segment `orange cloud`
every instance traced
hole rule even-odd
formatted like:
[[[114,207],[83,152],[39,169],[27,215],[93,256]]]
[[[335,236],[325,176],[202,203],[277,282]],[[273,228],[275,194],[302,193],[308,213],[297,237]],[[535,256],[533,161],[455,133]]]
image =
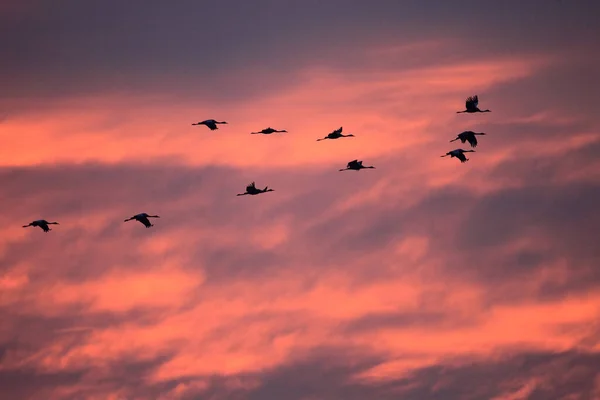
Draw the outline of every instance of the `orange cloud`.
[[[557,61],[548,57],[497,57],[477,61],[392,69],[407,55],[423,55],[455,42],[434,41],[410,46],[380,46],[372,50],[382,58],[346,69],[314,65],[297,71],[299,84],[241,105],[221,108],[204,100],[183,104],[170,98],[128,98],[123,95],[65,100],[50,111],[11,117],[0,125],[3,204],[8,211],[0,217],[4,230],[0,235],[0,308],[8,324],[0,329],[1,371],[49,375],[62,382],[46,396],[98,398],[179,398],[198,393],[245,393],[269,389],[269,378],[284,386],[299,375],[322,374],[316,386],[368,385],[372,390],[395,382],[389,393],[412,393],[423,385],[420,375],[438,367],[458,368],[472,360],[496,367],[515,354],[599,351],[595,328],[563,330],[564,326],[584,326],[598,319],[596,260],[594,200],[600,168],[593,154],[600,141],[597,126],[554,111],[540,95],[541,108],[514,115],[510,104],[518,101],[501,89],[533,78]],[[497,378],[496,400],[523,398],[552,380],[544,369],[535,376]],[[467,164],[438,157],[458,145],[448,141],[467,128],[488,132]],[[477,93],[494,112],[483,116],[456,115],[466,96]],[[162,216],[151,230],[122,219],[150,208]],[[48,234],[21,225],[39,215],[60,219],[61,225]],[[235,197],[251,179],[276,189],[267,195]],[[355,157],[378,167],[373,171],[337,172]],[[230,122],[214,132],[190,124],[207,117]],[[356,138],[315,142],[341,125]],[[453,375],[426,385],[440,394],[460,378]],[[289,130],[288,134],[265,136],[248,134],[268,126]],[[340,383],[317,368],[342,368]],[[310,361],[315,352],[324,359]]]

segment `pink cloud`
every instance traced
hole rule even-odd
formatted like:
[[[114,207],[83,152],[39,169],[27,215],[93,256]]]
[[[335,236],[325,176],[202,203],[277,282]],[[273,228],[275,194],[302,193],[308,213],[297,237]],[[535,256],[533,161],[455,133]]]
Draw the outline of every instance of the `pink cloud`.
[[[200,90],[195,101],[180,100],[172,93],[156,97],[114,95],[62,98],[46,110],[12,115],[0,125],[2,204],[0,243],[0,317],[7,322],[0,329],[0,381],[13,397],[74,398],[284,398],[420,398],[455,399],[467,394],[480,398],[510,399],[552,393],[597,393],[598,329],[593,324],[598,318],[600,276],[597,272],[598,121],[570,111],[570,102],[537,94],[549,71],[566,67],[553,56],[490,56],[471,61],[448,60],[403,66],[403,59],[466,51],[462,41],[431,40],[409,46],[382,44],[356,54],[378,54],[379,58],[345,66],[314,61],[290,71],[298,80],[251,100],[214,101]],[[467,128],[488,132],[467,164],[438,157],[455,146],[448,141]],[[466,96],[479,93],[490,115],[456,116]],[[143,211],[162,215],[151,230],[122,219]],[[20,226],[36,218],[57,219],[61,224],[48,234]],[[236,198],[250,180],[274,188],[274,193]],[[373,171],[337,172],[354,157],[378,167]],[[356,138],[316,143],[316,139],[341,126]],[[214,132],[190,124],[206,117],[231,122]],[[262,137],[248,133],[269,126],[290,130],[289,134]],[[252,65],[248,71],[268,79],[271,69]],[[514,97],[515,84],[527,95]]]

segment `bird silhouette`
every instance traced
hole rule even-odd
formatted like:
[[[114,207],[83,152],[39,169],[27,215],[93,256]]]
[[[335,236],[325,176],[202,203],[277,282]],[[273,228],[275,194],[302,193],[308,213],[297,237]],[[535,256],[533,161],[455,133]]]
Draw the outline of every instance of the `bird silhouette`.
[[[343,135],[342,133],[343,127],[338,128],[340,129],[335,130],[330,133],[325,137],[317,140],[318,141],[329,139],[337,139],[343,137],[354,137],[354,135],[352,134]]]
[[[441,156],[442,157],[450,156],[451,158],[455,157],[457,158],[463,163],[469,160],[464,154],[464,153],[469,152],[475,152],[475,150],[471,150],[455,149]]]
[[[267,128],[262,130],[258,132],[251,132],[251,134],[263,134],[280,133],[285,133],[288,131],[286,130],[277,130],[270,127]]]
[[[478,106],[478,95],[474,95],[476,96],[468,97],[465,102],[466,110],[462,111],[458,111],[455,113],[467,113],[486,112],[492,112],[488,109],[484,110],[480,110],[477,106]]]
[[[462,143],[468,142],[473,148],[477,147],[478,142],[476,136],[477,135],[486,135],[486,133],[482,132],[479,133],[471,131],[465,131],[459,134],[458,134],[456,138],[452,140],[449,141],[453,142],[457,140],[461,140]]]
[[[267,192],[274,191],[273,189],[269,189],[268,186],[261,190],[261,189],[256,188],[255,183],[256,182],[252,182],[252,183],[246,186],[246,192],[244,193],[237,194],[237,196],[250,195],[255,195]]]
[[[217,124],[226,124],[228,123],[224,121],[220,122],[213,119],[208,119],[210,120],[206,120],[196,123],[191,124],[194,125],[203,125],[207,126],[210,130],[217,130],[218,128]]]
[[[151,224],[148,218],[161,218],[157,215],[149,215],[146,213],[141,213],[133,216],[129,218],[124,220],[124,222],[127,222],[131,220],[135,220],[141,222],[147,229],[155,225]]]
[[[347,167],[343,169],[338,170],[340,171],[351,170],[355,170],[357,171],[361,169],[375,169],[375,167],[373,166],[363,166],[363,161],[354,160],[349,162],[348,161]]]
[[[23,228],[25,228],[30,226],[35,227],[39,227],[46,233],[53,229],[48,227],[48,225],[53,224],[59,225],[58,224],[60,223],[56,222],[49,222],[45,220],[41,219],[43,220],[36,220],[32,222],[31,221],[28,225],[24,225]]]

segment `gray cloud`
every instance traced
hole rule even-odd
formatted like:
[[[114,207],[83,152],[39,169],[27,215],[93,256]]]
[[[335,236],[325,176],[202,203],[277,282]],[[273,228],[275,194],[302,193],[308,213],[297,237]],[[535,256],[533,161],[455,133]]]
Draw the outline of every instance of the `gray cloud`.
[[[307,65],[324,64],[347,68],[372,62],[363,58],[363,49],[378,43],[412,43],[416,40],[458,38],[469,45],[457,49],[436,51],[425,57],[426,61],[404,57],[402,67],[494,56],[537,53],[553,54],[577,51],[587,55],[598,32],[593,16],[599,5],[590,0],[578,3],[531,1],[524,3],[511,0],[496,8],[464,1],[449,3],[440,0],[399,2],[381,1],[376,5],[363,1],[307,1],[296,5],[268,0],[249,3],[231,0],[218,2],[182,0],[168,4],[156,1],[87,3],[69,0],[56,4],[41,0],[28,2],[18,12],[0,11],[2,26],[0,45],[6,55],[0,62],[5,105],[18,104],[19,99],[50,98],[101,92],[150,92],[187,96],[210,95],[213,101],[225,98],[229,101],[256,95],[269,88],[282,88],[298,84],[297,69]]]
[[[406,376],[379,382],[357,381],[355,376],[383,363],[386,358],[355,349],[335,348],[318,348],[304,355],[297,354],[295,360],[285,365],[261,372],[228,376],[186,376],[157,383],[146,383],[145,378],[171,358],[169,352],[142,361],[118,360],[101,370],[71,371],[54,374],[46,374],[20,369],[0,372],[0,383],[15,399],[45,393],[45,398],[54,399],[56,390],[78,384],[76,391],[63,399],[85,398],[94,395],[98,396],[117,392],[124,396],[141,396],[153,398],[170,393],[179,385],[190,385],[179,396],[183,399],[249,399],[274,400],[284,397],[291,400],[317,397],[323,399],[362,399],[366,398],[422,400],[480,398],[489,398],[517,391],[527,383],[535,380],[535,386],[525,398],[531,400],[552,398],[565,399],[569,396],[592,400],[598,393],[595,386],[600,360],[599,354],[571,351],[558,353],[542,352],[508,352],[502,359],[489,361],[461,359],[450,360],[416,369]],[[197,382],[201,383],[200,388],[192,386]],[[253,383],[246,387],[239,382]]]
[[[331,250],[325,247],[320,253],[318,246],[307,247],[303,239],[304,218],[322,219],[330,207],[353,186],[353,179],[345,179],[336,171],[330,172],[256,171],[257,184],[275,188],[275,192],[255,197],[235,197],[252,178],[238,170],[223,168],[190,168],[176,165],[148,166],[122,165],[112,167],[93,164],[76,166],[63,165],[37,168],[7,168],[0,172],[0,183],[5,187],[3,204],[12,210],[11,214],[0,217],[0,222],[6,225],[18,226],[38,218],[60,221],[60,225],[47,235],[34,228],[25,241],[11,243],[0,260],[0,268],[18,264],[25,257],[36,266],[31,272],[31,281],[66,280],[79,281],[96,278],[121,265],[126,265],[131,269],[144,269],[155,256],[146,256],[122,244],[129,243],[131,247],[147,236],[184,229],[190,232],[217,232],[213,235],[200,235],[188,256],[190,268],[202,268],[208,271],[208,281],[220,281],[240,277],[255,277],[270,270],[288,267],[309,261],[316,270],[315,256]],[[231,244],[224,244],[222,235],[240,233],[250,239],[279,218],[292,218],[292,239],[271,251],[262,249],[249,240],[234,240],[236,251],[231,252]],[[122,223],[124,219],[138,212],[156,213],[161,216],[152,231],[144,229],[138,222]],[[108,216],[98,221],[99,227],[74,227],[73,222],[86,215],[104,214],[108,211]],[[333,220],[327,233],[339,229]],[[375,177],[366,175],[362,178],[367,183]],[[32,243],[36,243],[36,253],[30,251]]]
[[[133,244],[150,234],[181,229],[202,232],[218,230],[214,238],[200,236],[189,255],[189,268],[204,268],[210,282],[224,282],[235,277],[252,279],[270,271],[302,265],[304,269],[317,271],[323,263],[354,264],[356,279],[381,279],[397,273],[378,266],[378,257],[406,235],[424,235],[431,239],[429,259],[441,261],[459,277],[475,277],[488,281],[520,279],[555,259],[568,259],[573,272],[563,289],[573,288],[572,284],[596,285],[599,277],[588,267],[597,262],[599,255],[595,241],[598,222],[594,212],[600,190],[594,179],[558,184],[555,179],[574,167],[582,169],[594,164],[597,142],[589,146],[564,154],[537,158],[533,165],[526,154],[519,154],[487,172],[490,179],[520,184],[515,188],[503,189],[484,195],[478,195],[461,186],[447,187],[424,194],[414,191],[416,204],[409,208],[390,205],[382,209],[366,205],[332,216],[329,210],[349,196],[368,192],[381,178],[380,172],[393,167],[394,159],[373,160],[381,169],[353,175],[324,171],[256,171],[256,183],[276,188],[275,192],[255,197],[235,197],[252,177],[232,169],[212,168],[208,169],[169,165],[159,167],[124,165],[110,167],[97,164],[16,169],[0,171],[0,181],[5,189],[4,205],[13,212],[0,218],[3,224],[22,224],[39,217],[66,221],[48,236],[34,231],[25,242],[12,243],[2,259],[0,265],[14,265],[25,256],[41,266],[31,273],[34,279],[54,278],[83,280],[106,273],[114,265],[127,265],[131,268],[143,268],[153,257],[145,258],[121,245],[124,239]],[[242,242],[235,238],[236,253],[218,237],[233,231],[251,239],[259,235],[263,227],[280,220],[290,224],[290,239],[271,250],[260,249],[250,240]],[[102,220],[99,232],[69,226],[70,222],[86,213],[93,214],[110,210],[111,219]],[[135,223],[122,224],[124,218],[143,211],[164,215],[151,233]],[[538,248],[517,248],[506,254],[506,247],[526,237],[535,238]],[[54,248],[63,248],[70,261],[59,268],[44,268],[59,263]],[[560,293],[559,288],[546,287],[547,293]],[[38,250],[34,255],[29,250],[34,240]],[[472,168],[465,179],[480,172]],[[46,193],[44,199],[35,195],[40,192]]]
[[[402,328],[414,326],[418,326],[435,327],[439,329],[447,323],[451,323],[455,326],[464,326],[465,321],[458,320],[442,312],[429,312],[420,310],[419,312],[377,313],[369,314],[363,317],[358,318],[348,323],[343,329],[345,333],[352,334],[368,331],[375,331],[382,328],[385,329]]]
[[[248,394],[248,399],[276,399],[284,396],[290,400],[310,398],[315,396],[325,399],[354,399],[375,398],[379,399],[440,400],[491,398],[502,394],[512,387],[515,391],[530,378],[540,378],[545,384],[537,387],[527,398],[528,400],[553,398],[562,399],[569,395],[576,395],[591,399],[594,395],[594,385],[600,358],[598,354],[568,352],[559,354],[545,353],[522,353],[498,362],[483,362],[467,363],[462,365],[440,364],[416,370],[408,377],[377,384],[355,383],[350,380],[352,375],[377,364],[375,360],[366,360],[355,363],[336,363],[331,356],[326,360],[317,358],[276,370],[263,377],[263,386]]]
[[[8,371],[4,370],[0,372],[0,387],[2,387],[3,395],[11,399],[29,399],[37,397],[41,397],[49,399],[53,398],[52,393],[58,388],[75,385],[80,381],[86,371],[62,372],[38,372],[30,370],[24,370]]]
[[[538,379],[538,385],[525,399],[532,400],[552,398],[561,399],[576,395],[580,398],[591,399],[598,393],[594,387],[600,356],[596,353],[579,353],[575,352],[555,353],[522,353],[506,357],[499,361],[477,361],[459,360],[453,363],[442,363],[418,369],[408,376],[377,383],[357,382],[353,376],[377,365],[383,360],[379,357],[366,355],[356,356],[356,352],[345,349],[321,349],[313,355],[302,358],[291,364],[255,375],[240,375],[239,380],[257,378],[260,383],[257,388],[231,390],[227,384],[227,377],[209,377],[208,389],[187,392],[183,399],[255,399],[266,400],[286,398],[291,400],[313,398],[328,399],[363,399],[367,398],[421,400],[451,400],[489,398],[518,390],[530,379]]]

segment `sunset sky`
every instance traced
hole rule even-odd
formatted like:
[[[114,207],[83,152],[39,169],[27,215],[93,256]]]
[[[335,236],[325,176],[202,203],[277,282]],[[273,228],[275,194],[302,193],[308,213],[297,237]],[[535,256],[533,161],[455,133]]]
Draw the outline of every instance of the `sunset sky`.
[[[4,400],[397,400],[598,400],[600,396],[600,2],[589,0],[301,0],[121,0],[0,0],[0,397]],[[440,155],[469,144],[448,142],[465,129],[485,133],[467,164]],[[487,114],[461,114],[467,97],[476,94]],[[151,230],[127,218],[142,212],[161,215]],[[251,181],[275,191],[257,196],[237,197]],[[37,219],[60,222],[49,232],[21,226]],[[315,141],[341,126],[355,138]],[[355,158],[377,169],[337,172]],[[216,131],[190,124],[206,119],[228,121]],[[248,134],[270,126],[289,133],[266,135]]]

